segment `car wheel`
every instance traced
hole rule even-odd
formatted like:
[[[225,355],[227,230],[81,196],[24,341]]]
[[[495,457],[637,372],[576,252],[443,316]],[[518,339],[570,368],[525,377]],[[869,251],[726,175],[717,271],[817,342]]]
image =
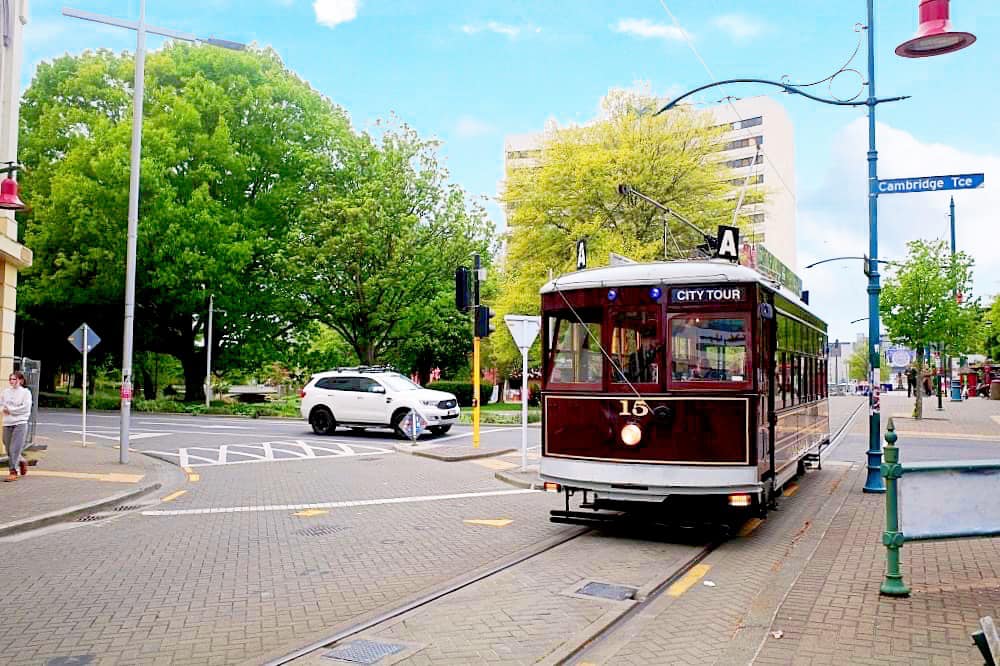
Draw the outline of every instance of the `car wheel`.
[[[405,440],[411,439],[408,433],[404,432],[400,424],[406,416],[408,412],[407,410],[400,410],[393,415],[391,422],[392,428],[397,438]]]
[[[320,435],[326,435],[333,434],[336,429],[336,421],[331,411],[325,407],[321,406],[316,408],[311,412],[309,421],[314,433]]]
[[[433,426],[428,429],[435,435],[443,435],[447,433],[451,429],[451,425],[437,426]]]

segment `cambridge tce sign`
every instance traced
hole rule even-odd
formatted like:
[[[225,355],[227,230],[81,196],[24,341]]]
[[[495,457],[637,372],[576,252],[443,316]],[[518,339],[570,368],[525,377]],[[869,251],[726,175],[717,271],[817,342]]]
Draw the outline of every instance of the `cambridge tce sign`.
[[[977,174],[967,174],[891,179],[877,180],[872,193],[877,194],[929,192],[935,191],[976,189],[983,188],[985,178],[983,173]]]

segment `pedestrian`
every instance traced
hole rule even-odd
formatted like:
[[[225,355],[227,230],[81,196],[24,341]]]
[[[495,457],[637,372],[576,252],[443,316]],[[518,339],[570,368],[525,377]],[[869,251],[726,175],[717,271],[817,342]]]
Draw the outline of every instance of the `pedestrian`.
[[[908,397],[910,397],[915,394],[916,388],[916,370],[912,367],[907,369],[906,374]]]
[[[27,463],[22,456],[27,432],[27,425],[32,407],[32,397],[30,392],[25,386],[25,378],[22,372],[16,371],[9,376],[10,386],[0,394],[0,403],[3,415],[3,427],[2,440],[8,456],[9,468],[9,475],[6,481],[11,482],[16,481],[20,470],[20,476],[27,476]]]

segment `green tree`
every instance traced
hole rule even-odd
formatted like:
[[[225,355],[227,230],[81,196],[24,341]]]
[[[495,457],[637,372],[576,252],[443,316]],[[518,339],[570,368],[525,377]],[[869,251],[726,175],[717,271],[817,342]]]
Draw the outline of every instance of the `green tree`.
[[[932,344],[949,356],[964,353],[978,344],[978,325],[981,317],[978,299],[971,297],[973,260],[965,253],[950,255],[946,242],[916,240],[908,243],[908,255],[905,262],[893,268],[882,289],[880,307],[883,322],[890,338],[895,342],[903,343],[916,351],[918,377],[922,377],[924,352]],[[922,418],[922,391],[917,391],[913,414],[916,419]],[[956,297],[956,292],[964,295],[960,303]]]
[[[455,339],[468,339],[469,323],[456,315],[454,305],[454,269],[460,264],[468,265],[472,254],[478,252],[488,261],[493,229],[480,205],[470,203],[461,188],[447,183],[447,172],[437,164],[434,142],[421,140],[410,127],[393,125],[379,127],[382,135],[357,134],[326,179],[316,179],[316,186],[302,202],[303,211],[295,230],[296,238],[280,253],[288,278],[286,284],[301,305],[301,316],[328,325],[351,347],[360,363],[369,364],[391,360],[405,362],[427,370],[430,363],[453,363]]]
[[[853,351],[847,360],[849,379],[861,382],[868,380],[869,367],[868,348],[868,337],[863,337],[861,342],[854,344]]]
[[[617,186],[624,182],[681,213],[700,228],[713,234],[716,224],[731,224],[737,199],[725,196],[733,190],[732,171],[721,164],[716,154],[723,128],[713,127],[710,116],[679,110],[653,116],[661,101],[652,97],[614,90],[602,101],[603,119],[592,124],[549,132],[533,166],[509,169],[502,199],[508,211],[507,246],[503,272],[496,280],[498,313],[532,314],[539,312],[539,287],[552,276],[575,269],[575,242],[587,239],[589,266],[604,264],[612,251],[640,261],[689,256],[704,239],[682,223],[645,204],[629,205],[618,195]],[[494,345],[496,362],[503,366],[520,366],[520,355],[509,336]],[[755,190],[746,196],[745,202],[761,199]]]
[[[215,320],[213,365],[220,368],[268,362],[285,343],[295,323],[295,303],[278,288],[284,268],[275,261],[299,215],[299,201],[315,184],[311,176],[328,172],[352,134],[345,114],[286,69],[272,50],[233,51],[175,44],[149,55],[147,62],[137,254],[135,350],[172,355],[183,363],[187,400],[203,399],[204,337],[209,294],[215,295],[215,306],[226,313]],[[133,63],[131,55],[99,51],[40,64],[30,87],[25,91],[21,114],[21,159],[32,168],[22,182],[34,205],[23,226],[27,245],[35,251],[35,265],[25,273],[18,304],[35,325],[29,338],[42,346],[47,336],[61,340],[85,318],[99,328],[106,345],[119,349],[124,282]]]

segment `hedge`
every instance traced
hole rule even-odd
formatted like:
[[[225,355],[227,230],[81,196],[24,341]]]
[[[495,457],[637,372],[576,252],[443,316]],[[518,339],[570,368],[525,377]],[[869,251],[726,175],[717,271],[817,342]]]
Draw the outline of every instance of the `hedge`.
[[[448,381],[437,381],[426,385],[430,389],[451,393],[455,395],[460,406],[467,407],[472,407],[473,385],[471,382]],[[480,405],[487,404],[492,394],[494,384],[486,382],[481,382],[480,387]]]

